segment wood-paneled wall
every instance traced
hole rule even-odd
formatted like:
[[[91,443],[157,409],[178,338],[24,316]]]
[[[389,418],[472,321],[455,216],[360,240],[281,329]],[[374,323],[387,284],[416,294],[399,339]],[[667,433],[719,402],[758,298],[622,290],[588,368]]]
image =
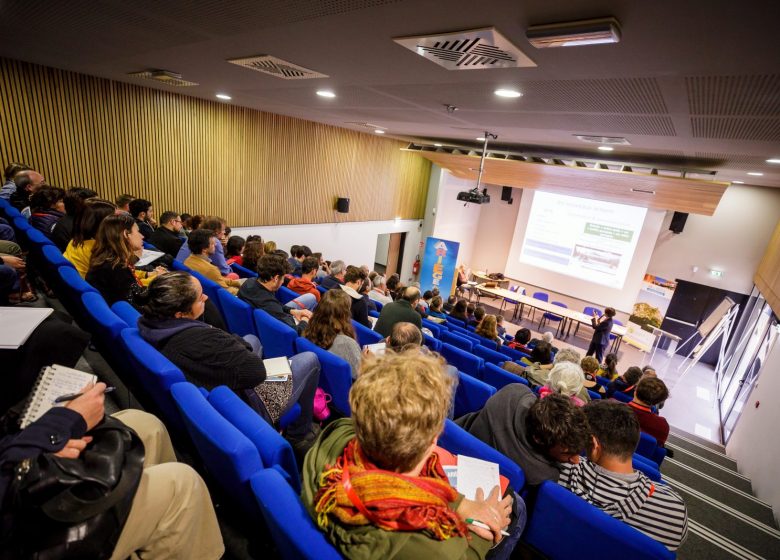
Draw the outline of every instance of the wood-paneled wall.
[[[412,219],[423,218],[431,163],[418,155],[404,151],[402,142],[312,122],[148,88],[0,58],[0,161],[24,161],[42,172],[50,184],[64,187],[86,185],[112,201],[117,194],[126,193],[151,200],[158,214],[165,210],[221,215],[233,226],[385,220],[397,217]],[[351,198],[350,214],[336,217],[333,207],[337,195]]]
[[[759,265],[754,278],[754,282],[766,299],[768,303],[776,315],[780,316],[780,223],[779,221],[770,240],[763,258]]]

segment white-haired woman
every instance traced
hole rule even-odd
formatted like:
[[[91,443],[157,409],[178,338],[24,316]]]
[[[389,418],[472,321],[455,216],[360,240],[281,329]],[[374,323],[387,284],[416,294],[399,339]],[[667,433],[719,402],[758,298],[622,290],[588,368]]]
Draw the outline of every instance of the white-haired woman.
[[[584,406],[585,401],[577,395],[582,392],[584,384],[584,375],[580,365],[571,362],[565,361],[555,364],[550,373],[547,383],[540,389],[539,394],[540,398],[544,398],[549,395],[555,393],[569,397],[576,406]]]

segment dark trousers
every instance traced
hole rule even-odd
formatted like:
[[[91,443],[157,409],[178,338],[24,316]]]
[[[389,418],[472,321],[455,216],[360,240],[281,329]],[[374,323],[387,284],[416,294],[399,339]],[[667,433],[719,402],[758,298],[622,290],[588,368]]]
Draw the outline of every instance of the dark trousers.
[[[600,344],[596,342],[591,341],[587,351],[586,356],[591,356],[595,354],[596,359],[598,360],[599,364],[603,363],[603,357],[606,350],[608,344]]]

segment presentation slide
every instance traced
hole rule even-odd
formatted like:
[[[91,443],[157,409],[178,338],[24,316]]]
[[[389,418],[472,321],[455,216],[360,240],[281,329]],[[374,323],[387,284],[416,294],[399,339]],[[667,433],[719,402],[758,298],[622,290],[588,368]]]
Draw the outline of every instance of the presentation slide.
[[[520,262],[609,287],[619,289],[623,287],[646,215],[646,208],[537,191],[534,197],[519,258]]]

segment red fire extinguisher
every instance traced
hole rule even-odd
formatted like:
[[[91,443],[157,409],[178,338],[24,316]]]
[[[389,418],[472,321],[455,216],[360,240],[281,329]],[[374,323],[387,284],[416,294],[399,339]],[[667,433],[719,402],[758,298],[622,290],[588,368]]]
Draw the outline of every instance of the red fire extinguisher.
[[[415,276],[419,273],[421,264],[420,256],[418,254],[413,265],[412,271]]]

